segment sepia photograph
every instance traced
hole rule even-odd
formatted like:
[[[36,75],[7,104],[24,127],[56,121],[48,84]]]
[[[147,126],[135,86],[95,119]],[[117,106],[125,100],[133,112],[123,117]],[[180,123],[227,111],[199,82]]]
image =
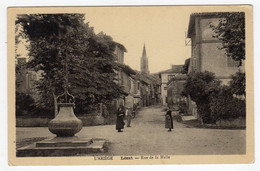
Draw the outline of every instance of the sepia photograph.
[[[240,6],[111,6],[89,7],[40,7],[8,8],[8,101],[9,160],[15,165],[68,165],[157,164],[249,163],[254,161],[253,46],[252,7],[248,5]]]

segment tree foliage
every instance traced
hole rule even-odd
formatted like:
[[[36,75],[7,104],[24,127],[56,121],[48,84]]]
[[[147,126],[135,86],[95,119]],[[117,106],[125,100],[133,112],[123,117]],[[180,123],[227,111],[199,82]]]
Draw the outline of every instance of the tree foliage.
[[[211,119],[215,122],[219,119],[234,119],[240,117],[245,117],[246,113],[246,105],[245,100],[237,99],[239,98],[234,97],[232,92],[229,86],[221,86],[218,93],[215,93],[211,94],[209,103],[210,105],[210,113]]]
[[[32,14],[28,15],[18,15],[16,22],[16,24],[20,24],[22,27],[25,34],[25,37],[29,39],[31,41],[36,41],[40,38],[45,38],[50,41],[54,41],[57,40],[68,33],[69,33],[69,31],[77,29],[83,22],[85,18],[84,19],[84,14]]]
[[[217,93],[219,90],[220,85],[220,81],[219,80],[215,78],[215,74],[207,71],[203,72],[199,72],[191,73],[189,74],[185,84],[184,83],[184,87],[183,94],[190,97],[195,103],[196,101],[197,109],[199,114],[202,118],[203,122],[207,123],[211,122],[210,113],[210,105],[209,103],[210,99],[210,95],[213,93]]]
[[[235,73],[233,76],[232,74],[232,79],[229,84],[230,84],[230,90],[232,93],[233,94],[243,96],[247,95],[246,94],[245,88],[246,84],[245,73],[239,72]]]
[[[30,59],[28,66],[36,71],[43,71],[42,78],[39,82],[38,89],[41,95],[41,99],[38,103],[42,106],[53,108],[54,97],[60,94],[64,91],[65,73],[65,62],[67,59],[69,74],[69,90],[76,98],[76,110],[83,113],[88,105],[109,101],[117,97],[121,94],[122,90],[115,82],[115,71],[117,67],[115,63],[115,58],[113,53],[115,45],[111,37],[101,33],[97,35],[94,32],[92,27],[89,27],[88,23],[84,23],[84,14],[38,14],[36,15],[19,15],[16,23],[21,25],[26,36],[30,42],[30,46],[28,47]]]
[[[243,86],[245,86],[245,77],[244,73],[239,72],[234,75],[231,80],[230,85],[221,85],[220,80],[216,79],[214,74],[206,71],[204,72],[198,72],[189,74],[185,84],[184,85],[183,95],[189,96],[195,103],[196,101],[197,109],[198,113],[201,117],[204,123],[215,123],[217,119],[227,119],[241,117],[245,117],[246,113],[246,105],[245,100],[236,98],[234,95],[245,95]]]
[[[34,104],[34,100],[30,95],[23,93],[16,92],[16,116],[20,116],[24,115],[28,114],[27,115],[32,113],[35,107]]]
[[[220,85],[220,81],[219,80],[215,78],[215,74],[207,71],[203,72],[198,72],[190,73],[184,85],[184,89],[183,93],[186,95],[190,95],[191,99],[196,102],[198,102],[209,96],[209,95],[217,90],[216,88]]]
[[[242,66],[242,61],[245,60],[245,13],[243,12],[230,12],[228,13],[218,13],[217,17],[221,18],[219,24],[216,26],[211,25],[211,26],[216,34],[214,37],[216,37],[220,40],[222,41],[223,49],[225,49],[228,56],[232,57],[233,60],[238,61],[238,66]]]

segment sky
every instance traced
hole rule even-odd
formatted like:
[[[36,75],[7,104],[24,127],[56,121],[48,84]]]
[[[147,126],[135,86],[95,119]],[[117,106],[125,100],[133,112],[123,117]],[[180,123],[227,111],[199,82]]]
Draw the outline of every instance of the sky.
[[[182,6],[155,6],[140,7],[134,6],[136,7],[89,7],[77,10],[78,13],[85,13],[85,22],[89,22],[89,25],[94,28],[95,33],[97,34],[102,31],[113,38],[113,40],[124,45],[127,49],[127,53],[125,53],[125,64],[129,65],[132,68],[140,71],[140,61],[144,45],[145,43],[150,73],[154,73],[169,69],[171,68],[171,65],[184,65],[185,59],[190,58],[191,46],[185,46],[185,37],[188,40],[185,35],[188,27],[190,14],[193,12],[197,12],[196,9]],[[24,46],[25,42],[23,41],[18,46],[18,53],[25,57],[27,53]]]
[[[143,46],[145,43],[149,64],[150,73],[154,73],[171,68],[171,65],[177,65],[184,64],[185,59],[190,57],[191,46],[185,46],[185,31],[188,27],[189,19],[191,12],[182,7],[173,8],[171,7],[162,6],[160,7],[109,7],[87,8],[85,19],[94,29],[95,33],[102,31],[113,38],[117,42],[122,44],[127,48],[127,53],[125,53],[125,63],[134,69],[140,70],[140,59],[142,55]]]

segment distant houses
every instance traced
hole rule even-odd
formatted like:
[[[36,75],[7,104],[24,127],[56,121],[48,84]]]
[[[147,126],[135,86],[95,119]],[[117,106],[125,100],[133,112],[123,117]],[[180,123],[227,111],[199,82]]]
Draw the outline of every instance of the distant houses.
[[[161,84],[160,80],[156,77],[152,75],[140,72],[139,73],[138,75],[137,75],[140,82],[141,97],[141,101],[140,105],[142,106],[146,106],[158,104],[160,103],[160,84]]]
[[[186,103],[186,96],[185,98],[182,94],[187,77],[186,74],[179,74],[176,76],[168,82],[167,87],[167,103],[168,107],[169,107],[174,110],[179,110],[181,102],[182,103]]]
[[[16,74],[16,92],[30,95],[35,99],[39,99],[37,91],[36,86],[37,81],[41,78],[42,71],[40,71],[36,72],[23,66],[28,62],[28,58],[24,57],[19,57],[18,59],[17,57],[16,65],[21,66],[18,68],[20,68],[18,72]]]
[[[141,107],[142,106],[147,106],[159,103],[160,96],[159,91],[160,84],[160,80],[152,75],[149,74],[148,59],[146,55],[146,50],[144,45],[144,47],[141,59],[141,71],[137,71],[132,69],[132,68],[127,65],[124,64],[124,53],[126,52],[126,48],[122,45],[118,43],[117,43],[115,51],[115,53],[119,67],[119,70],[117,71],[118,83],[119,85],[123,86],[125,94],[120,98],[119,98],[117,103],[117,107],[121,105],[133,108],[134,103],[135,104]]]
[[[152,74],[150,74],[149,67],[148,58],[145,45],[144,44],[142,55],[140,59],[140,70],[142,71],[137,71],[136,80],[138,80],[139,84],[140,93],[140,97],[139,106],[146,106],[158,104],[160,103],[160,83],[161,85],[160,79],[156,76]]]
[[[161,94],[160,96],[162,105],[164,105],[166,106],[168,101],[167,88],[169,81],[173,79],[173,78],[177,76],[182,75],[183,65],[172,65],[170,69],[166,70],[156,73],[160,79],[161,83],[160,89]]]

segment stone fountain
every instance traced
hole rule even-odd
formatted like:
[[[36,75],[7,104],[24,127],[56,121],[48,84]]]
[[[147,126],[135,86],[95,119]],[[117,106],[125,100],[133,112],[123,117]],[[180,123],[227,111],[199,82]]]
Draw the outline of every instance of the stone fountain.
[[[102,139],[97,140],[97,139],[78,137],[74,135],[82,130],[83,125],[82,121],[77,118],[74,113],[73,109],[75,105],[75,101],[74,97],[68,91],[68,70],[67,53],[66,55],[65,68],[66,68],[64,92],[63,94],[57,97],[58,107],[59,107],[59,111],[56,117],[49,122],[48,127],[50,132],[56,135],[56,138],[47,139],[28,146],[17,149],[17,157],[42,156],[76,156],[89,154],[96,153],[102,153],[106,151],[107,141]]]

